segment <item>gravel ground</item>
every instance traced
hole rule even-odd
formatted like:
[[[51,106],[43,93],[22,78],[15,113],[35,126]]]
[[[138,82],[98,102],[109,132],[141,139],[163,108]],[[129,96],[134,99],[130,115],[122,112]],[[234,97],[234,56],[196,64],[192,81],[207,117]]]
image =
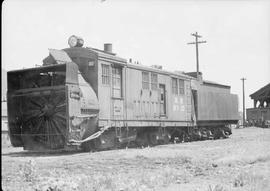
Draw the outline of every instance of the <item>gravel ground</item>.
[[[127,149],[106,151],[91,153],[82,153],[76,152],[48,154],[24,151],[20,148],[13,148],[2,144],[2,190],[51,190],[59,191],[74,190],[85,190],[89,191],[94,190],[114,190],[118,191],[133,190],[159,190],[222,191],[228,190],[243,191],[270,191],[270,129],[265,129],[252,127],[243,129],[234,129],[232,136],[228,139],[202,141],[178,144],[162,145],[150,148],[136,149]]]

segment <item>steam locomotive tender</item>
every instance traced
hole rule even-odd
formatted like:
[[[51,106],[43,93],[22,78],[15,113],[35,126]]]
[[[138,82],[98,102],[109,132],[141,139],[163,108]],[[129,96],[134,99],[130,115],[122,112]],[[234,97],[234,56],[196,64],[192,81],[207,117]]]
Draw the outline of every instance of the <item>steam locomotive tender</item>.
[[[202,74],[196,77],[196,73],[168,72],[158,66],[148,67],[135,63],[129,62],[113,53],[111,44],[105,44],[103,50],[83,46],[83,39],[72,35],[69,40],[70,48],[59,50],[50,49],[50,55],[43,60],[43,66],[32,68],[12,71],[8,72],[8,120],[10,139],[13,146],[30,150],[43,148],[52,150],[59,149],[67,149],[77,145],[84,150],[99,150],[131,145],[144,146],[148,145],[165,144],[172,142],[180,142],[227,137],[231,134],[230,125],[238,123],[238,105],[237,96],[230,93],[230,87],[212,82],[202,80]]]

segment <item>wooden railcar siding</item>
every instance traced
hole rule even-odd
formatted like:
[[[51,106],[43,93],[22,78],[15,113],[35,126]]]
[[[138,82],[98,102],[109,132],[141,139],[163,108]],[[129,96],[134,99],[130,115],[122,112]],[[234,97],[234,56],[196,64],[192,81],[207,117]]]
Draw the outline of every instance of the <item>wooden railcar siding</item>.
[[[177,79],[177,95],[172,95],[172,77],[169,73],[161,70],[159,71],[146,67],[120,64],[111,60],[106,60],[102,59],[98,59],[98,96],[100,105],[99,120],[99,126],[106,125],[120,126],[124,125],[133,126],[160,126],[162,121],[164,121],[161,125],[169,126],[187,126],[191,118],[191,94],[187,91],[191,91],[190,86],[190,78],[179,79],[178,75],[173,75],[173,77]],[[114,81],[113,72],[113,67],[117,67],[121,68],[122,77],[121,84],[121,96],[114,96],[113,79]],[[160,90],[159,88],[160,84],[165,86],[166,116],[161,116],[160,94]],[[102,65],[107,65],[110,69],[110,84],[101,83],[104,81],[104,75],[102,75]],[[178,85],[182,83],[181,87]]]
[[[127,86],[126,94],[127,108],[127,120],[155,120],[160,119],[160,104],[159,89],[153,89],[151,85],[152,82],[150,77],[152,74],[152,72],[148,72],[150,80],[146,82],[150,83],[149,89],[143,89],[143,75],[144,71],[131,68],[127,68],[126,72],[128,77],[126,80]],[[191,94],[187,92],[190,91],[190,80],[183,80],[184,84],[183,89],[184,94],[172,95],[171,82],[171,77],[168,75],[157,74],[157,84],[164,84],[166,89],[166,116],[166,120],[183,121],[190,120],[191,116]],[[188,86],[188,89],[185,87]],[[177,89],[179,88],[177,85]],[[185,93],[187,93],[187,97]]]

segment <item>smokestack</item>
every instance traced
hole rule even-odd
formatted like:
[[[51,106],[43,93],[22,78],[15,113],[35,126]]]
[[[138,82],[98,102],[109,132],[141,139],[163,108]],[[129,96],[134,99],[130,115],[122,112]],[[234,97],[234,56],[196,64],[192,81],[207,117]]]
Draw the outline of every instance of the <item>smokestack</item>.
[[[112,44],[111,43],[107,43],[105,44],[104,45],[104,51],[110,53],[112,53]]]

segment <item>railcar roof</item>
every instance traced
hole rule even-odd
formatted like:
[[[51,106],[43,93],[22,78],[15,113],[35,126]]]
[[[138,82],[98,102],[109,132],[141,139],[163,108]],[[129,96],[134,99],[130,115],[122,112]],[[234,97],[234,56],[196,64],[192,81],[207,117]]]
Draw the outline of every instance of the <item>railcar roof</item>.
[[[189,79],[196,79],[183,73],[177,72],[173,72],[162,69],[159,69],[152,67],[139,64],[127,63],[127,65],[128,67],[140,70],[144,70],[153,72],[161,74],[164,74],[176,77],[184,78]]]
[[[115,61],[126,63],[127,61],[126,59],[116,56],[116,54],[114,53],[110,53],[103,50],[98,49],[90,47],[85,47],[91,51],[96,52],[94,53],[98,54],[99,57],[112,60],[117,60]]]
[[[212,81],[204,80],[203,79],[203,84],[213,86],[221,87],[226,88],[230,88],[230,86],[222,84],[217,83]]]
[[[127,67],[136,69],[141,70],[149,71],[161,74],[171,75],[172,76],[189,79],[196,79],[192,77],[183,73],[177,72],[173,72],[162,69],[159,69],[148,66],[142,65],[140,64],[128,63],[126,59],[116,56],[117,55],[113,53],[109,53],[103,50],[95,49],[97,48],[87,47],[90,50],[98,54],[99,57],[112,60],[112,61],[114,60],[118,61],[123,62],[122,64],[127,66]]]

